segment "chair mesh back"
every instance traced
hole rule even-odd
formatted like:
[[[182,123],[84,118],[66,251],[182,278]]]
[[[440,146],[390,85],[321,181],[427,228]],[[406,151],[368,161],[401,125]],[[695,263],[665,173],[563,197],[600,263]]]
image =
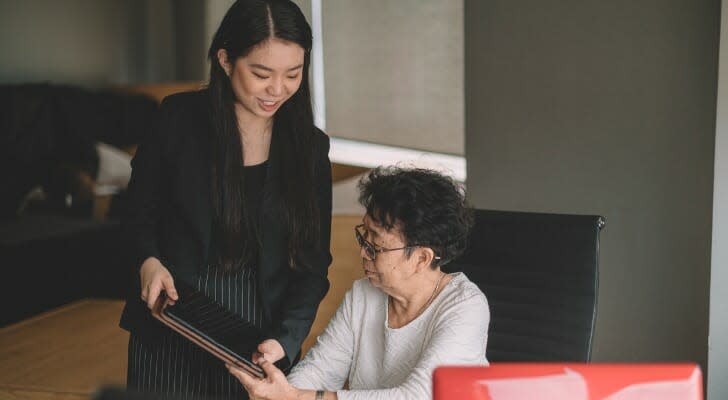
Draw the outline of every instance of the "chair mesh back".
[[[488,361],[589,361],[595,320],[598,280],[598,236],[605,219],[597,216],[566,215],[476,210],[476,221],[466,253],[445,268],[448,272],[462,271],[482,289],[489,301],[491,314],[487,352]]]

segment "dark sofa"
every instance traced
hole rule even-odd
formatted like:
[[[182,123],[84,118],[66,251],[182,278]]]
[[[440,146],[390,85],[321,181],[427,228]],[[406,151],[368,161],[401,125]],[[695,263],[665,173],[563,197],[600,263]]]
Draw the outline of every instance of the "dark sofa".
[[[132,277],[128,272],[119,218],[123,210],[123,194],[115,197],[109,214],[102,219],[93,217],[93,180],[96,175],[99,161],[95,146],[96,142],[102,142],[121,148],[138,144],[150,127],[157,111],[157,102],[149,97],[108,91],[93,91],[74,87],[45,84],[0,86],[0,266],[3,270],[0,305],[0,327],[77,299],[88,297],[122,298]],[[42,192],[41,199],[32,199],[28,196],[31,191]]]

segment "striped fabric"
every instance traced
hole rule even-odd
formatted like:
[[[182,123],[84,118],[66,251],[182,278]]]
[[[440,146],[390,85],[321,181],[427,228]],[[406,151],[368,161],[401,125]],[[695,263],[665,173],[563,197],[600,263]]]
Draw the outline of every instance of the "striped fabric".
[[[248,397],[243,387],[226,369],[223,363],[178,334],[170,330],[161,342],[147,343],[133,333],[130,337],[128,361],[127,387],[131,390],[171,395],[175,398],[247,399]],[[262,311],[259,306],[254,268],[247,268],[238,273],[224,273],[217,268],[208,266],[198,277],[197,288],[219,303],[260,328],[262,320]]]

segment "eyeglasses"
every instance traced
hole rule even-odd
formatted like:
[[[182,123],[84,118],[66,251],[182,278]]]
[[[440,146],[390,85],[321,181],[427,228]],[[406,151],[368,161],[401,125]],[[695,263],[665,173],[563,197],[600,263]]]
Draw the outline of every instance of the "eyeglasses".
[[[399,248],[378,248],[372,243],[366,240],[364,236],[360,230],[364,227],[363,223],[359,225],[355,226],[355,236],[359,246],[363,248],[366,256],[369,260],[374,261],[377,253],[381,253],[406,249],[409,248],[417,246],[407,246]]]
[[[422,245],[414,245],[406,246],[398,248],[384,248],[380,247],[378,248],[372,243],[366,240],[360,229],[364,228],[364,223],[359,225],[355,226],[355,237],[359,246],[363,248],[366,256],[368,260],[375,261],[377,253],[381,253],[393,251],[402,250],[415,247],[419,247]],[[436,256],[435,259],[440,259],[440,257]]]

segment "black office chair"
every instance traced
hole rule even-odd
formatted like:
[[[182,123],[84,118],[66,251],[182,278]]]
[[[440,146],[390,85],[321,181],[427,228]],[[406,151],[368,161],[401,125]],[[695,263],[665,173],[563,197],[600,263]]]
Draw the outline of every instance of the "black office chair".
[[[465,254],[452,262],[444,269],[448,272],[462,271],[481,288],[488,298],[491,314],[487,352],[488,361],[589,361],[596,316],[598,277],[599,233],[606,221],[600,216],[567,215],[481,210],[477,210],[475,225]]]

